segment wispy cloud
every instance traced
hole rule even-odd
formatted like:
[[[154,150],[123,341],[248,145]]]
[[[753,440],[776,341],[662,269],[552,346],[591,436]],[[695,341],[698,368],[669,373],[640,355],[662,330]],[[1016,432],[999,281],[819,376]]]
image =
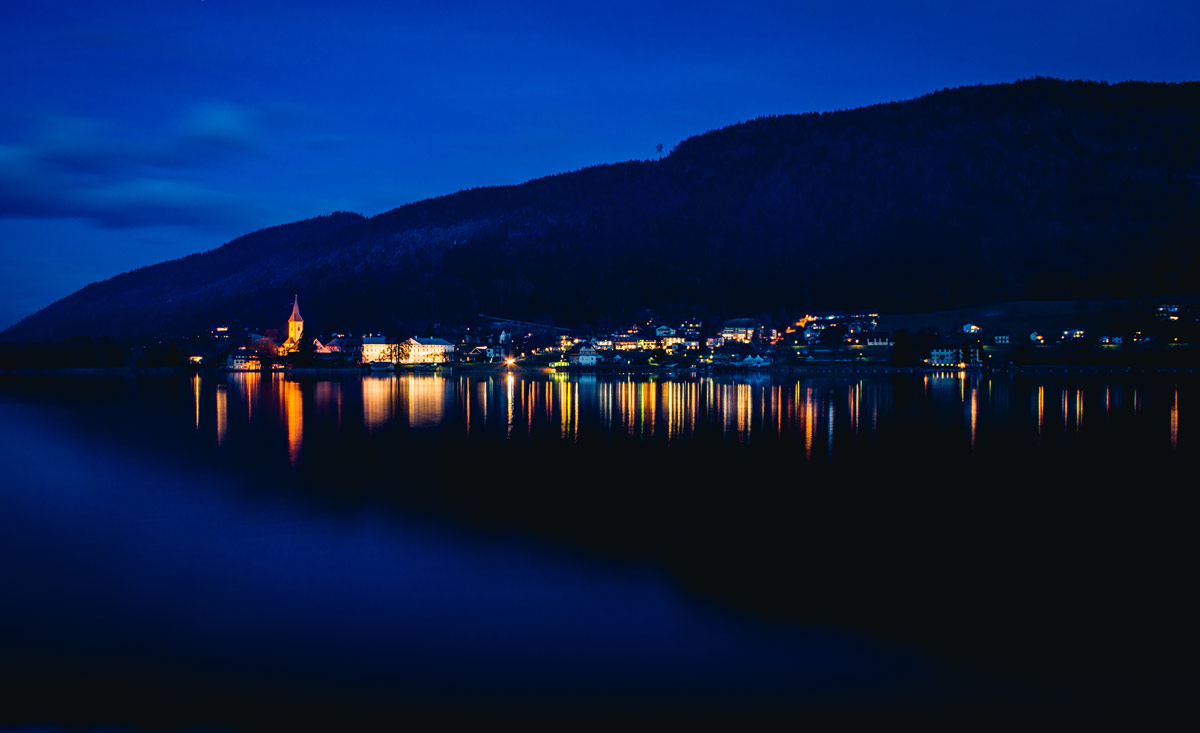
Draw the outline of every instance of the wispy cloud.
[[[261,214],[244,196],[199,182],[195,172],[216,167],[232,158],[258,155],[262,134],[257,110],[225,103],[202,103],[187,108],[158,136],[146,138],[95,119],[59,116],[43,118],[27,139],[14,144],[0,144],[0,216],[18,218],[81,218],[112,227],[178,225],[216,230],[254,222]]]
[[[259,139],[258,111],[246,107],[225,103],[202,103],[194,105],[186,111],[177,126],[177,131],[182,141],[209,145],[224,146],[234,150],[253,150]]]

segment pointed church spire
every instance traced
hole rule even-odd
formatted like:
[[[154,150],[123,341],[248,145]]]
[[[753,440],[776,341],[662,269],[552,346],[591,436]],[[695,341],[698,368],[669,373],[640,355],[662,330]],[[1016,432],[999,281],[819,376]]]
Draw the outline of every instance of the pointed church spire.
[[[293,310],[291,315],[288,322],[302,322],[303,320],[300,314],[298,307],[298,293],[294,297],[294,301]]]

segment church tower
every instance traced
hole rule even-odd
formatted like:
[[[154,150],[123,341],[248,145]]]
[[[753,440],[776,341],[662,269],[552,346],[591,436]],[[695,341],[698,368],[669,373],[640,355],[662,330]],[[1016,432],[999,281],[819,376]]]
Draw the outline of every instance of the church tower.
[[[294,300],[292,313],[288,320],[288,336],[283,345],[279,347],[278,352],[281,356],[297,351],[303,334],[303,320],[298,308],[298,293]]]
[[[298,308],[298,293],[294,297],[293,309],[288,322],[288,341],[294,344],[298,344],[303,332],[303,321]]]

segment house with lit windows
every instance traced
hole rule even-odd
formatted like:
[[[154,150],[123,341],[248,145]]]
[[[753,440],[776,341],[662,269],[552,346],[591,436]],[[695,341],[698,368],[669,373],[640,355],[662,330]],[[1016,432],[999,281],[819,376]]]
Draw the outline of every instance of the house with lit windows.
[[[597,364],[599,360],[599,353],[592,345],[586,342],[581,342],[574,345],[566,354],[566,360],[573,366],[591,366]]]

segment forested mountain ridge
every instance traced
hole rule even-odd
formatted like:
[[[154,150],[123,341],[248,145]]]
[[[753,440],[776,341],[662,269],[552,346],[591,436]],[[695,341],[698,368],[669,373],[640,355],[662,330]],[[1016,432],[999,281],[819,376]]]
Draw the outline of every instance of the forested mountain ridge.
[[[414,203],[371,218],[341,213],[255,232],[210,252],[140,269],[85,288],[15,325],[2,335],[9,340],[185,332],[227,322],[273,325],[285,318],[292,293],[300,292],[304,314],[321,330],[383,329],[423,319],[454,321],[482,312],[580,325],[615,322],[647,307],[667,315],[727,316],[817,309],[868,307],[888,311],[936,310],[1004,300],[1115,297],[1197,292],[1200,233],[1200,84],[1100,83],[1036,79],[1009,84],[948,89],[915,99],[838,112],[761,118],[689,138],[660,160],[603,165],[510,186],[474,189]]]

